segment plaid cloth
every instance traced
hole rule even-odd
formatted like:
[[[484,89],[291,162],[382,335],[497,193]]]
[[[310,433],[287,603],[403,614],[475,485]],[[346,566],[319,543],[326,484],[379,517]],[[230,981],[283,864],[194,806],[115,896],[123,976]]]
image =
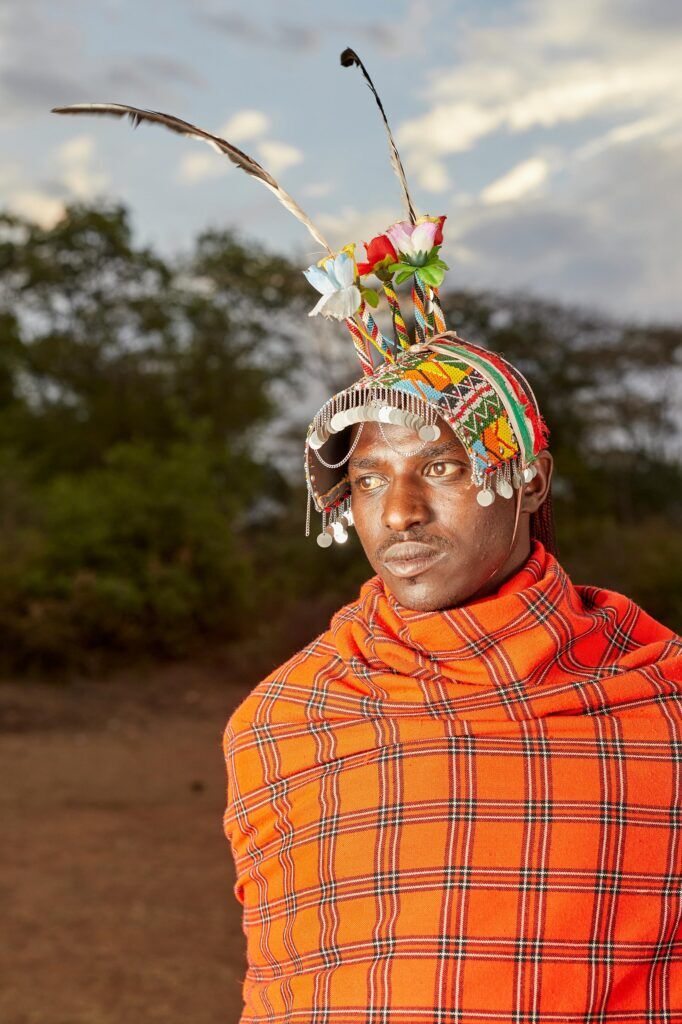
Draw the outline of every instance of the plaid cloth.
[[[230,718],[223,737],[228,783],[224,828],[234,854],[248,955],[242,1021],[414,1024],[418,1022],[682,1022],[682,640],[619,593],[573,584],[554,558],[536,540],[527,564],[494,595],[454,610],[426,613],[403,609],[374,577],[363,585],[358,600],[338,611],[326,632],[258,685]]]

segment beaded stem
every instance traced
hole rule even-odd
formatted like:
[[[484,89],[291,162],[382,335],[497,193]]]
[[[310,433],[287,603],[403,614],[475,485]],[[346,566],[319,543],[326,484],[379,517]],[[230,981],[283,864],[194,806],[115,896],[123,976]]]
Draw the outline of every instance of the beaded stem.
[[[425,307],[427,311],[428,332],[429,337],[433,337],[436,332],[434,308],[431,296],[431,288],[426,288],[426,298]]]
[[[417,271],[415,272],[412,293],[412,297],[415,316],[416,340],[418,344],[424,344],[429,336],[429,329],[425,305],[425,294],[423,285]]]
[[[404,320],[401,311],[397,295],[390,283],[384,281],[383,288],[391,310],[394,332],[397,343],[402,349],[406,349],[410,347],[410,340]]]
[[[384,359],[389,362],[393,361],[392,355],[380,345],[375,336],[372,336],[363,320],[355,320],[354,322],[356,326],[368,343],[374,346]]]
[[[364,376],[370,376],[373,372],[374,368],[370,353],[370,347],[368,341],[352,318],[346,318],[345,323],[352,337],[356,353],[360,361]]]
[[[447,329],[438,291],[435,287],[432,291],[432,299],[435,324],[435,329],[438,334],[444,333]]]
[[[393,361],[394,357],[391,351],[391,345],[387,338],[382,334],[372,316],[366,303],[363,302],[359,310],[359,314],[366,330],[373,343],[382,353],[387,361]]]

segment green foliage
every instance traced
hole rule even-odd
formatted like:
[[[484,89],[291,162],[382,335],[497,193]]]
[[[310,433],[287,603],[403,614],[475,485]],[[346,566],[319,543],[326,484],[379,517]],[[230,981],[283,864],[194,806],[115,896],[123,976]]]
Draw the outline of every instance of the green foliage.
[[[0,457],[3,467],[0,633],[5,669],[96,664],[114,654],[184,654],[208,636],[230,638],[246,628],[254,594],[248,536],[249,520],[264,491],[282,489],[277,473],[262,467],[253,452],[255,438],[277,411],[272,386],[291,379],[297,355],[293,340],[278,329],[273,317],[294,274],[284,261],[215,233],[198,240],[197,250],[173,267],[133,243],[125,210],[75,207],[49,232],[11,217],[0,218],[1,301],[0,316]],[[238,319],[234,312],[251,290],[248,314]]]
[[[74,206],[51,231],[10,216],[0,217],[0,669],[9,671],[75,667],[95,671],[119,658],[184,656],[215,642],[238,641],[260,665],[272,664],[321,631],[336,607],[352,599],[370,571],[354,535],[348,545],[322,552],[304,535],[305,497],[299,466],[304,424],[292,421],[296,389],[322,378],[333,388],[336,352],[315,353],[301,330],[311,298],[302,274],[286,260],[220,231],[205,232],[185,255],[172,262],[135,243],[124,208]],[[447,320],[462,336],[506,354],[531,380],[551,430],[560,556],[577,582],[609,586],[630,595],[656,617],[679,629],[682,622],[682,477],[671,379],[679,363],[682,332],[672,327],[624,325],[551,304],[487,294],[444,295]],[[256,453],[269,450],[267,465]],[[284,471],[288,459],[297,476]]]
[[[34,491],[38,506],[32,522],[19,524],[5,537],[21,549],[19,556],[3,550],[0,591],[2,595],[4,648],[13,650],[13,662],[24,666],[98,662],[98,651],[171,655],[186,654],[204,636],[235,637],[247,622],[252,588],[251,566],[238,538],[237,520],[242,507],[239,493],[229,482],[251,472],[254,488],[258,477],[243,459],[219,458],[207,442],[205,429],[184,441],[175,441],[161,454],[146,442],[119,445],[109,450],[103,466],[78,474],[59,473]]]
[[[107,211],[76,207],[51,232],[19,223],[16,218],[0,217],[0,273],[2,281],[1,341],[10,378],[14,381],[13,414],[0,425],[0,432],[47,477],[60,470],[73,471],[99,464],[112,444],[145,439],[158,446],[183,433],[186,423],[201,418],[207,422],[214,442],[245,443],[251,431],[270,419],[275,409],[267,386],[292,371],[292,350],[278,351],[279,335],[270,322],[271,302],[253,303],[248,317],[238,319],[233,310],[244,300],[238,288],[211,277],[203,239],[195,258],[173,270],[150,252],[134,248],[125,212],[119,208]],[[261,286],[267,291],[271,260],[241,248],[242,273],[252,282],[259,273]],[[237,242],[227,235],[224,246],[233,259]],[[218,238],[211,235],[212,261],[218,261]]]

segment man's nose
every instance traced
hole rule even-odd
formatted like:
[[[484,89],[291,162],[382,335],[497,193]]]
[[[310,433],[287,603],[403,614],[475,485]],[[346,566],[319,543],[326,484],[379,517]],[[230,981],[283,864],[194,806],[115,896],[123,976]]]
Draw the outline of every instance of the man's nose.
[[[382,514],[382,524],[395,532],[403,532],[414,526],[428,522],[432,514],[424,495],[422,487],[414,480],[401,479],[396,477],[391,482],[385,493]]]

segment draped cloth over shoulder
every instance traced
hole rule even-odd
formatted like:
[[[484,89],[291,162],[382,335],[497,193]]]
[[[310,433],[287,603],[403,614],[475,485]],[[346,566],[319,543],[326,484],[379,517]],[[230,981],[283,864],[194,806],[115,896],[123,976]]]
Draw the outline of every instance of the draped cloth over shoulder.
[[[327,632],[260,683],[230,718],[223,736],[229,790],[223,825],[235,858],[248,950],[242,1022],[460,1022],[682,1021],[682,828],[682,640],[621,594],[572,583],[554,557],[536,540],[527,564],[492,596],[453,610],[429,613],[406,610],[373,577],[362,587],[358,600],[336,613]]]

